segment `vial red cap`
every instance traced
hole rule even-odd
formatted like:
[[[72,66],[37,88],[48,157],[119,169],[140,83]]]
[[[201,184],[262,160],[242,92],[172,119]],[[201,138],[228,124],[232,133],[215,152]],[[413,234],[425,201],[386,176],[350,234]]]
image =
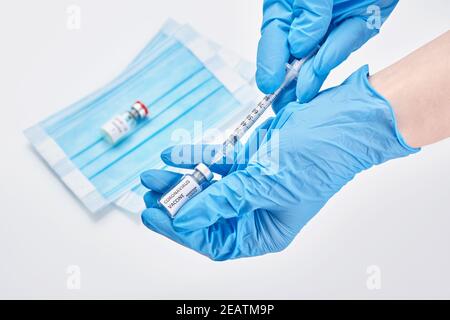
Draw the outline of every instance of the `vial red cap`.
[[[145,117],[149,115],[149,111],[147,107],[144,103],[140,101],[136,101],[135,104],[136,105],[137,105],[140,110],[138,111],[142,110],[143,114],[144,118]]]

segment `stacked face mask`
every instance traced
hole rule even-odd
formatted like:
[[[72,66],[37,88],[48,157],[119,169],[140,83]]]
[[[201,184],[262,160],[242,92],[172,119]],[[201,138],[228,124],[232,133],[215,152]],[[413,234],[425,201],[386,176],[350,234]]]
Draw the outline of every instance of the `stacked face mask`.
[[[187,25],[181,26],[169,20],[144,49],[117,78],[99,90],[25,131],[26,136],[38,152],[68,187],[90,211],[97,212],[111,204],[115,204],[128,211],[137,213],[144,209],[142,197],[146,190],[139,184],[139,176],[142,171],[153,168],[164,168],[159,152],[175,143],[173,135],[178,129],[195,138],[194,128],[201,122],[203,132],[213,128],[224,131],[238,124],[254,104],[257,93],[250,84],[253,80],[253,66],[214,43],[202,37]],[[100,127],[112,117],[125,111],[137,100],[143,101],[150,108],[150,117],[144,121],[124,140],[117,145],[111,145],[102,136]]]

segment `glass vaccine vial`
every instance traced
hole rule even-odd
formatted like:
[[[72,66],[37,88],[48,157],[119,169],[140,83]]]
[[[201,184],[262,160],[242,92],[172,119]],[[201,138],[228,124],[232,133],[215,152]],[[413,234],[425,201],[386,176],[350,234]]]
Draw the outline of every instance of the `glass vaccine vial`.
[[[110,144],[115,144],[121,140],[129,134],[137,125],[141,121],[146,118],[149,114],[148,108],[142,102],[138,101],[132,105],[129,111],[119,115],[117,115],[104,124],[101,129],[104,137]]]
[[[201,163],[197,165],[192,173],[184,175],[171,189],[160,198],[159,203],[162,208],[173,218],[184,204],[201,192],[205,186],[205,184],[213,179],[213,174],[205,164]]]

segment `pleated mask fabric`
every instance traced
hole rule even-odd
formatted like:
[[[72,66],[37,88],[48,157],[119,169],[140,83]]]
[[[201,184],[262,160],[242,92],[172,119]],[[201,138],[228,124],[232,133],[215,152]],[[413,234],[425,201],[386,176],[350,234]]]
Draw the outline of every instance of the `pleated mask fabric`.
[[[253,82],[253,66],[215,43],[204,38],[187,25],[181,26],[170,19],[121,74],[107,85],[25,131],[26,136],[37,151],[66,185],[91,212],[97,212],[113,204],[131,212],[139,212],[144,208],[142,198],[144,190],[139,184],[139,176],[142,171],[153,168],[165,168],[160,158],[160,152],[174,143],[172,135],[174,131],[181,129],[194,135],[196,123],[200,123],[204,132],[211,128],[225,130],[240,122],[254,103],[257,95]],[[136,100],[143,101],[150,109],[150,116],[144,121],[125,139],[116,145],[111,145],[102,136],[100,127],[113,116],[127,110]]]

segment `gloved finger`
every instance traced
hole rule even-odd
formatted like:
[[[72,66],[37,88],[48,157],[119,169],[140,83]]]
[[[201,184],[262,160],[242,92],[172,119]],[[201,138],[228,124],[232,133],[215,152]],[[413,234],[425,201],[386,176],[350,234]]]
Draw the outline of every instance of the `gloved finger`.
[[[302,58],[307,56],[314,48],[318,46],[327,32],[332,18],[333,2],[332,0],[317,0],[313,1],[309,0],[293,0],[293,14],[295,18],[293,19],[288,37],[290,48],[290,53],[297,58]]]
[[[367,26],[367,22],[362,17],[354,17],[346,20],[333,29],[319,50],[314,60],[314,69],[317,75],[325,75],[348,58],[352,52],[358,49],[372,37],[377,34],[378,30]]]
[[[162,194],[154,191],[148,191],[144,196],[144,201],[147,209],[148,208],[155,208],[159,207],[158,199],[159,200],[161,196],[161,195]]]
[[[273,200],[268,197],[273,186],[258,168],[253,167],[234,172],[214,184],[210,186],[185,204],[174,218],[174,227],[180,230],[196,230],[210,226],[214,224],[220,219],[227,219],[239,217],[245,214],[250,213],[260,208],[264,208],[270,210],[274,204]]]
[[[181,174],[165,170],[159,170],[154,169],[143,172],[141,175],[141,183],[147,188],[153,191],[160,193],[164,193],[179,180],[182,176]]]
[[[162,235],[184,246],[194,250],[214,260],[220,261],[238,257],[239,252],[236,248],[238,244],[236,240],[237,233],[236,230],[236,220],[223,221],[210,228],[203,229],[189,232],[180,232],[175,230],[172,223],[172,219],[164,211],[157,209],[146,209],[142,215],[142,221],[149,229]]]
[[[272,93],[280,86],[284,79],[285,75],[285,66],[290,57],[290,53],[288,41],[288,36],[290,25],[292,21],[292,7],[290,1],[286,0],[268,0],[264,2],[264,12],[263,23],[261,31],[261,37],[258,45],[256,81],[260,90],[266,94]]]
[[[284,234],[277,232],[273,234],[267,230],[263,230],[265,227],[260,223],[264,224],[268,221],[272,222],[272,219],[268,213],[263,213],[262,217],[256,214],[252,214],[242,218],[238,218],[222,220],[209,227],[192,231],[180,231],[176,229],[172,223],[172,219],[164,212],[158,209],[146,209],[142,215],[142,221],[149,229],[160,234],[213,260],[220,261],[242,257],[255,256],[270,252],[281,251],[293,238],[293,236]],[[260,234],[266,232],[270,234],[265,237]]]
[[[223,145],[176,145],[178,146],[173,146],[166,149],[161,153],[161,158],[166,165],[188,169],[193,169],[197,164],[202,163],[209,165],[217,153],[223,151]],[[226,150],[226,154],[222,158],[222,159],[210,166],[210,170],[221,175],[226,175],[234,163],[238,153],[242,150],[242,145],[238,142],[232,149]]]
[[[289,103],[297,100],[296,93],[296,82],[294,81],[288,86],[284,89],[284,90],[277,98],[273,103],[272,106],[273,111],[277,114]]]
[[[334,29],[330,33],[316,55],[304,64],[299,73],[297,85],[297,97],[300,103],[306,103],[310,101],[316,96],[330,72],[333,69],[347,59],[350,54],[359,48],[373,36],[378,32],[367,27],[365,20],[359,17],[354,17],[344,21]]]
[[[314,68],[314,61],[316,57],[314,56],[305,63],[300,70],[297,83],[296,84],[296,94],[297,98],[300,103],[306,103],[310,101],[317,95],[321,88],[329,73],[323,74],[317,74]]]
[[[365,20],[359,17],[354,17],[344,21],[334,29],[331,32],[315,56],[307,62],[303,66],[299,73],[297,88],[297,97],[301,103],[307,103],[316,96],[331,70],[347,59],[351,53],[359,48],[373,36],[378,32],[367,27]]]

